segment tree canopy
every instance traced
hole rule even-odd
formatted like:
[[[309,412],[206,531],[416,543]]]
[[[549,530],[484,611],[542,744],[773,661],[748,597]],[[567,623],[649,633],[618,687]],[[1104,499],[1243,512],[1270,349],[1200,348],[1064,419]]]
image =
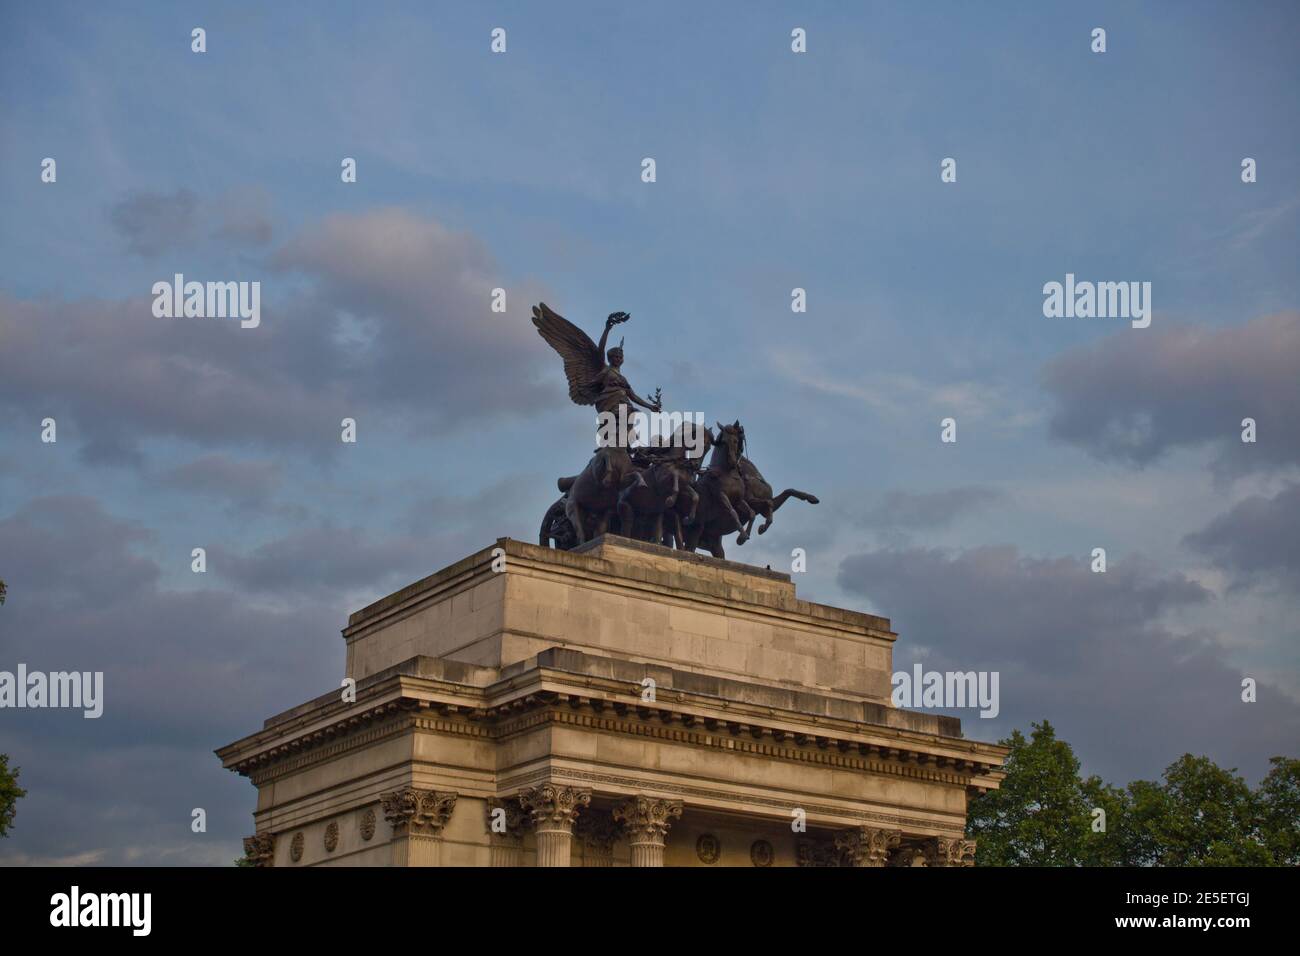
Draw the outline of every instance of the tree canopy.
[[[1094,776],[1080,778],[1080,764],[1068,742],[1058,739],[1050,722],[1034,723],[1028,740],[1018,729],[1002,743],[1010,749],[1002,788],[971,799],[968,809],[968,835],[977,841],[976,864],[992,866],[1155,866],[1300,865],[1300,759],[1273,757],[1270,771],[1253,791],[1234,769],[1223,769],[1207,758],[1185,754],[1165,769],[1161,782],[1138,780],[1121,789]]]

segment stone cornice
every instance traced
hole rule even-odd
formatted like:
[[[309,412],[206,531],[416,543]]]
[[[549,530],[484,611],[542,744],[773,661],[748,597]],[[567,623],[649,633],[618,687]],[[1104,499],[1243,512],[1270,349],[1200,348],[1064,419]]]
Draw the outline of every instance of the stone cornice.
[[[995,788],[1005,774],[999,769],[1007,751],[999,745],[789,712],[666,690],[654,705],[641,702],[639,685],[538,668],[484,689],[400,675],[360,692],[356,704],[330,704],[313,719],[307,714],[291,725],[283,724],[217,751],[226,766],[263,782],[408,729],[497,740],[503,740],[549,722],[588,727],[601,731],[646,736],[780,759],[817,763],[865,772],[895,774],[980,789]]]

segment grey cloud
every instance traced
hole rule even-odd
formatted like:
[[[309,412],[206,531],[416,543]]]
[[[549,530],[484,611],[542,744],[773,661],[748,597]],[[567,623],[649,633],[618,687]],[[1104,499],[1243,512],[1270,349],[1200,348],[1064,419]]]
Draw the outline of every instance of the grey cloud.
[[[218,223],[213,233],[213,237],[235,246],[264,246],[272,240],[274,227],[267,210],[270,204],[268,197],[262,189],[246,189],[235,191],[222,198],[213,214]]]
[[[163,484],[184,491],[227,500],[243,507],[263,506],[282,481],[282,467],[276,462],[242,460],[219,454],[209,454],[169,469],[160,476]]]
[[[86,721],[78,711],[9,711],[0,725],[0,746],[21,768],[28,797],[20,803],[16,829],[0,850],[3,861],[61,860],[92,851],[101,862],[117,864],[183,862],[228,863],[239,854],[239,836],[251,832],[252,788],[220,767],[211,750],[258,728],[263,717],[337,686],[344,650],[338,634],[348,608],[318,596],[275,612],[251,606],[242,594],[228,590],[170,590],[162,585],[162,568],[134,550],[153,539],[148,529],[110,515],[93,498],[59,497],[36,500],[0,522],[0,567],[9,586],[9,599],[0,611],[0,669],[24,662],[33,670],[104,671],[104,716]],[[210,819],[208,834],[189,833],[190,809],[204,806]]]
[[[109,209],[109,220],[113,227],[126,242],[129,251],[139,256],[150,257],[183,244],[192,238],[195,232],[198,197],[189,189],[179,189],[174,193],[136,192],[125,197]]]
[[[359,528],[343,528],[327,525],[294,532],[263,545],[245,556],[217,545],[208,549],[208,570],[248,591],[286,597],[298,593],[335,592],[345,588],[377,587],[381,583],[399,575],[405,584],[428,573],[428,562],[422,559],[428,549],[421,539],[412,537],[376,538]]]
[[[1203,529],[1186,537],[1183,544],[1208,557],[1220,568],[1231,573],[1238,588],[1260,584],[1278,584],[1300,594],[1300,484],[1290,483],[1273,497],[1251,496],[1213,520]]]
[[[878,506],[859,520],[859,524],[882,530],[919,530],[946,527],[959,517],[984,507],[1002,498],[1002,493],[995,489],[977,486],[964,486],[938,492],[914,494],[897,490],[888,492]]]
[[[344,417],[380,422],[421,436],[464,427],[502,416],[526,417],[565,399],[561,388],[533,384],[536,373],[554,358],[521,315],[534,292],[526,284],[510,286],[512,316],[489,312],[490,289],[501,283],[486,252],[476,240],[400,211],[331,217],[286,245],[275,259],[281,280],[263,275],[262,325],[254,330],[220,319],[157,319],[151,313],[152,298],[54,303],[0,296],[0,405],[39,419],[48,414],[59,420],[60,437],[75,437],[88,461],[137,461],[142,438],[175,437],[208,444],[253,443],[326,457],[340,448],[338,422]]]
[[[490,255],[478,240],[397,208],[354,215],[334,215],[292,240],[275,255],[275,267],[313,280],[312,292],[299,308],[317,318],[358,328],[355,340],[342,351],[347,367],[355,372],[354,389],[360,398],[384,403],[399,402],[420,407],[427,426],[439,431],[457,427],[458,423],[504,415],[519,416],[562,399],[555,387],[536,384],[534,371],[551,357],[529,322],[521,320],[534,297],[527,285],[509,288],[510,313],[490,312],[491,289],[502,285]]]
[[[1044,367],[1044,384],[1056,403],[1049,427],[1053,436],[1079,446],[1101,459],[1143,466],[1180,447],[1212,444],[1220,450],[1214,466],[1223,475],[1300,464],[1300,315],[1293,312],[1257,318],[1242,325],[1212,329],[1154,326],[1148,330],[1119,332],[1092,346],[1069,350]],[[1258,425],[1258,443],[1249,445],[1240,441],[1242,419],[1254,418]]]
[[[1211,598],[1205,589],[1178,573],[1165,573],[1136,560],[1112,561],[1106,574],[1094,574],[1083,560],[1028,558],[1009,545],[952,552],[918,549],[874,551],[845,559],[838,578],[843,589],[866,597],[901,633],[894,668],[907,669],[914,658],[937,670],[997,670],[1001,676],[1001,716],[988,722],[962,712],[966,733],[987,738],[1047,716],[1076,747],[1087,767],[1116,782],[1153,775],[1184,751],[1202,753],[1254,776],[1264,773],[1268,756],[1291,752],[1300,736],[1300,706],[1262,679],[1259,703],[1245,705],[1240,699],[1241,674],[1228,663],[1219,643],[1205,632],[1177,633],[1164,623],[1167,614],[1191,615]]]

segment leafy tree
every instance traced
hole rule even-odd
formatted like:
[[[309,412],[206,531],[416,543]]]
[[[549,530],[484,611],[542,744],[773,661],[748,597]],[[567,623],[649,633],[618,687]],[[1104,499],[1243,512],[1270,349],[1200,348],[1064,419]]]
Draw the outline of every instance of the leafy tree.
[[[1137,856],[1141,852],[1139,835],[1132,827],[1132,797],[1126,789],[1110,786],[1094,774],[1082,782],[1082,791],[1088,811],[1088,832],[1082,842],[1079,862],[1085,866],[1118,866],[1133,865]],[[1096,810],[1104,811],[1104,816],[1094,816]],[[1098,829],[1103,823],[1105,829]]]
[[[1272,757],[1272,768],[1254,793],[1234,769],[1222,769],[1209,759],[1186,754],[1165,769],[1162,782],[1137,780],[1120,789],[1094,776],[1079,780],[1079,764],[1069,744],[1056,738],[1054,728],[1047,722],[1035,724],[1028,740],[1017,730],[1002,743],[1010,749],[1002,788],[972,799],[968,808],[968,834],[978,841],[976,860],[980,865],[1201,866],[1300,865],[1300,759]],[[1101,833],[1091,827],[1097,810],[1104,810],[1105,830]]]
[[[1272,861],[1256,834],[1256,801],[1246,782],[1233,770],[1224,770],[1207,758],[1186,754],[1164,771],[1163,803],[1151,805],[1157,813],[1146,820],[1160,844],[1157,863],[1164,866],[1203,866],[1266,865]]]
[[[1079,774],[1079,763],[1068,743],[1058,740],[1050,722],[1034,723],[1028,741],[1017,729],[1002,743],[1011,749],[1006,765],[1007,775],[1000,788],[974,798],[968,809],[968,834],[977,841],[976,861],[978,865],[1007,866],[1071,866],[1080,864],[1085,842],[1090,835],[1090,819]]]
[[[1277,866],[1300,866],[1300,760],[1276,756],[1270,759],[1271,768],[1256,791],[1259,832],[1263,843]]]
[[[15,818],[17,801],[26,795],[26,791],[18,787],[17,780],[21,769],[15,766],[11,771],[8,764],[9,759],[8,755],[0,754],[0,837],[7,836]]]

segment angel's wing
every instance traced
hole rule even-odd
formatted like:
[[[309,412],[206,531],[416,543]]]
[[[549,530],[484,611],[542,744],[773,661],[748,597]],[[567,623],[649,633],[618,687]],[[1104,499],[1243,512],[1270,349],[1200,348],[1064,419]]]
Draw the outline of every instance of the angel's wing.
[[[563,359],[571,399],[575,404],[586,405],[594,404],[597,391],[593,384],[594,377],[605,366],[597,346],[586,333],[557,313],[553,311],[543,302],[532,308],[532,320],[540,335]]]

